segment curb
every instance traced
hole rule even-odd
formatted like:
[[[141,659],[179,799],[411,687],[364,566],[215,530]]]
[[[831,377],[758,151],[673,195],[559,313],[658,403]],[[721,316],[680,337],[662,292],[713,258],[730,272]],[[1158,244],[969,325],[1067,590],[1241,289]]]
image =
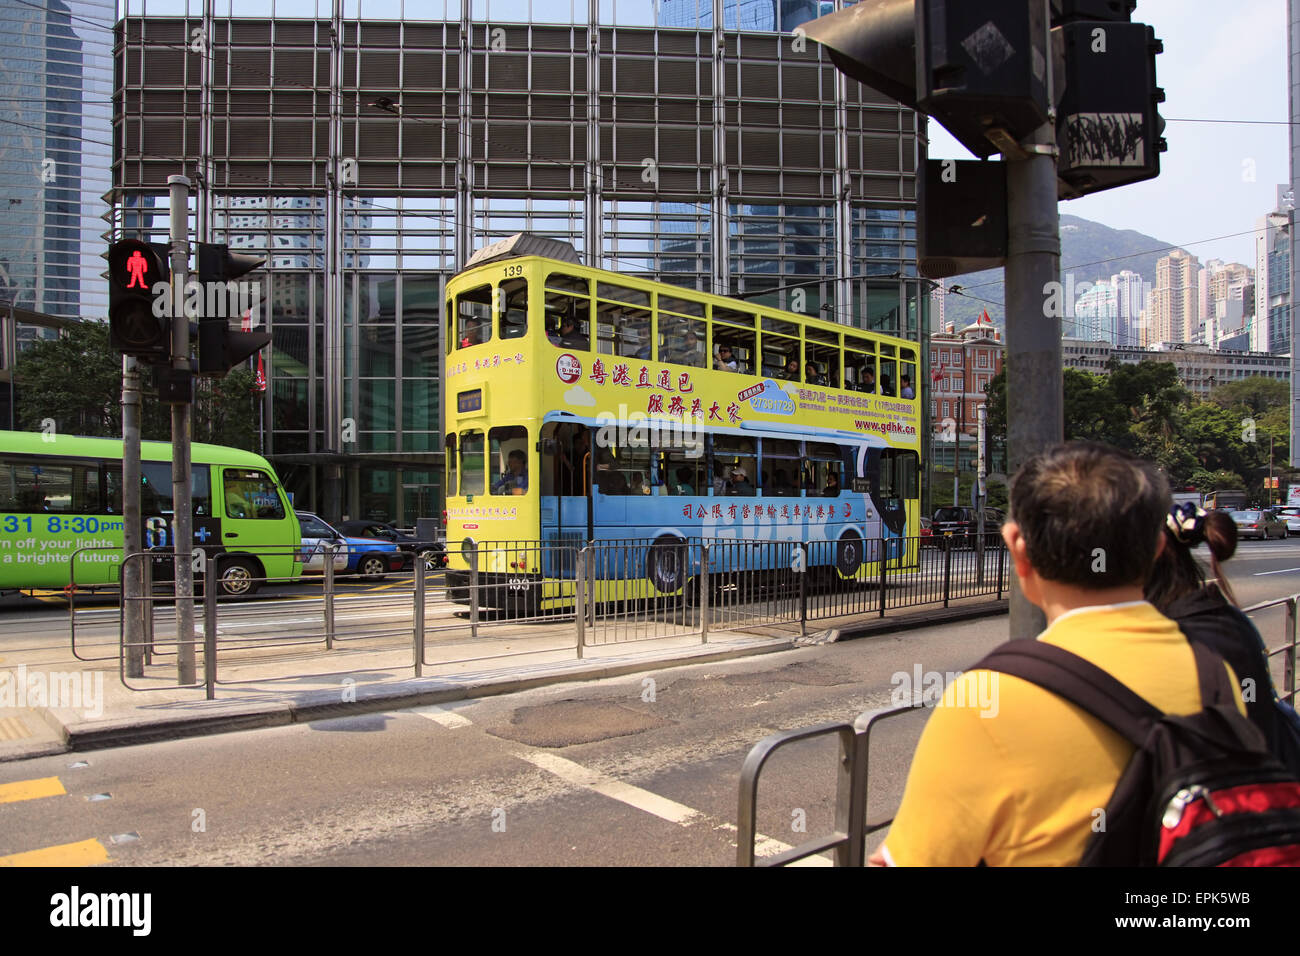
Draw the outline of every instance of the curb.
[[[307,703],[279,702],[262,708],[189,718],[170,718],[149,722],[128,719],[97,726],[63,722],[54,711],[46,710],[46,720],[57,727],[66,744],[48,753],[84,751],[243,731],[453,702],[471,698],[497,696],[549,685],[602,679],[663,668],[717,662],[796,649],[799,645],[791,639],[756,647],[741,648],[683,657],[602,665],[571,672],[559,672],[519,678],[491,678],[437,688],[413,688],[397,691],[380,691],[357,700]],[[48,754],[38,753],[12,756],[0,754],[0,762]],[[437,683],[439,678],[423,678],[424,683]]]
[[[971,606],[929,611],[903,618],[887,618],[847,626],[835,630],[829,640],[834,641],[848,640],[880,634],[918,629],[924,627],[989,617],[1009,613],[1009,600],[1002,601]]]

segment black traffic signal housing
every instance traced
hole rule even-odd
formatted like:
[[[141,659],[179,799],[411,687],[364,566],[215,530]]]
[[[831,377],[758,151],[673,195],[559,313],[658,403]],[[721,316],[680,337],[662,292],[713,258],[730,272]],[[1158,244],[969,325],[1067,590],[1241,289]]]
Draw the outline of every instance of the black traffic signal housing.
[[[940,278],[1004,266],[1007,253],[1008,235],[1006,163],[999,161],[941,159],[927,161],[918,176],[917,261],[920,275],[930,278]]]
[[[1077,20],[1055,28],[1064,45],[1066,74],[1057,120],[1058,198],[1068,199],[1156,177],[1159,173],[1159,153],[1167,148],[1163,138],[1164,122],[1157,110],[1165,95],[1156,82],[1155,56],[1163,50],[1151,27],[1140,23],[1091,20]]]
[[[205,316],[198,322],[198,374],[222,377],[272,341],[269,333],[232,329],[227,315]],[[232,301],[229,294],[216,297],[208,295],[216,283],[226,284],[229,291],[235,291],[229,284],[264,264],[265,258],[251,254],[231,252],[226,244],[199,243],[197,252],[198,264],[197,277],[207,300]]]
[[[156,283],[168,283],[170,275],[164,265],[166,256],[150,243],[135,239],[123,239],[110,245],[108,252],[110,345],[115,350],[150,364],[165,364],[170,361],[172,325],[169,304],[164,297],[160,308],[153,290]]]
[[[799,29],[826,48],[834,65],[848,76],[936,119],[973,153],[983,158],[999,152],[1008,137],[1019,142],[1048,120],[1049,109],[1047,84],[1048,30],[1042,0],[981,0],[972,3],[949,0],[865,0],[802,25]]]

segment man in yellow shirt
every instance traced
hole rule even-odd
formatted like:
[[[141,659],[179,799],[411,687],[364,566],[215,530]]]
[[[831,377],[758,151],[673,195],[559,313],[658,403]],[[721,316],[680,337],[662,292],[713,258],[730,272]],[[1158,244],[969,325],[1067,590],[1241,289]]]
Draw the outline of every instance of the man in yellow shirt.
[[[904,796],[886,840],[869,861],[877,866],[1076,865],[1092,832],[1104,825],[1104,809],[1133,751],[1132,745],[1107,726],[1049,691],[1010,675],[978,670],[967,672],[949,687],[928,721],[912,761]],[[1196,713],[1202,705],[1192,648],[1177,626],[1143,599],[1143,581],[1164,541],[1162,529],[1170,501],[1165,481],[1153,466],[1106,445],[1080,442],[1057,446],[1026,462],[1011,485],[1011,515],[1001,531],[1025,598],[1045,612],[1048,626],[1037,639],[1066,649],[1092,662],[1160,709],[1177,714]]]

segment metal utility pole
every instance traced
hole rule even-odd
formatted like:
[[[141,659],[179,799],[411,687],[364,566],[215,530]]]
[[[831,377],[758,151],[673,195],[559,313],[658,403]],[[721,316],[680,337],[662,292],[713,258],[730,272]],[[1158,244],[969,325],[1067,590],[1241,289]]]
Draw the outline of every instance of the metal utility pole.
[[[975,500],[977,528],[977,586],[984,583],[985,526],[986,479],[986,406],[982,403],[977,410],[977,469],[975,491]]]
[[[188,401],[171,404],[172,437],[173,533],[176,637],[178,650],[178,683],[186,685],[196,681],[196,663],[194,619],[193,548],[191,468],[191,405]],[[191,374],[189,321],[184,307],[189,261],[188,205],[190,181],[186,176],[174,175],[168,178],[170,193],[170,243],[172,310],[172,368],[186,377]],[[209,573],[205,578],[208,587],[214,586]]]
[[[127,675],[131,677],[144,677],[143,616],[146,612],[141,559],[130,560],[129,556],[142,553],[141,481],[140,376],[137,360],[131,356],[123,356],[122,415],[123,438],[122,501],[124,532],[124,557],[128,558],[123,565],[122,588]]]
[[[1023,144],[1007,143],[1008,252],[1005,270],[1007,351],[1007,471],[1010,475],[1037,452],[1063,441],[1063,382],[1060,316],[1045,306],[1048,294],[1059,282],[1060,259],[1059,218],[1057,204],[1057,155],[1054,115]],[[1010,637],[1032,639],[1046,627],[1045,614],[1026,600],[1013,574],[1010,591]],[[1048,76],[1053,73],[1049,57]]]

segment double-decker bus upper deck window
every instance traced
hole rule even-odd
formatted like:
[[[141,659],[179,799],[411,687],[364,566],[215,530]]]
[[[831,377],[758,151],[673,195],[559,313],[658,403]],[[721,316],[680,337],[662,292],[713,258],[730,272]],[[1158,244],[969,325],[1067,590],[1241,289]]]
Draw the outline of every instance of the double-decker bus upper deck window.
[[[447,434],[445,439],[446,487],[448,496],[454,496],[458,494],[457,475],[458,458],[457,439],[456,433],[452,432]]]
[[[491,338],[492,324],[493,288],[489,283],[458,294],[456,301],[456,339],[459,349],[481,344]]]
[[[231,518],[283,520],[285,513],[276,484],[265,472],[256,469],[236,468],[222,468],[222,477],[225,505],[225,516]]]
[[[880,362],[879,371],[880,391],[882,395],[893,397],[898,395],[897,363],[894,357],[895,353],[894,346],[882,343],[880,347]]]
[[[808,384],[826,387],[838,387],[840,379],[840,359],[839,334],[811,327],[805,327],[804,379]]]
[[[492,428],[489,433],[489,460],[494,476],[490,491],[492,495],[525,495],[529,489],[528,446],[526,428],[518,426]]]
[[[915,399],[919,385],[917,375],[915,352],[910,349],[900,349],[900,378],[899,397],[907,399]]]
[[[795,381],[802,380],[802,370],[800,366],[800,329],[797,324],[765,316],[761,319],[763,331],[761,344],[762,374],[774,378]]]
[[[786,439],[763,438],[761,444],[761,477],[762,493],[764,497],[800,497],[798,483],[801,466],[801,455],[800,442]]]
[[[598,283],[597,319],[598,349],[600,353],[645,360],[653,359],[652,325],[649,293],[608,283]]]
[[[526,278],[518,278],[501,282],[498,292],[498,304],[501,310],[499,317],[499,335],[501,339],[523,338],[527,331],[528,287]]]
[[[751,314],[715,306],[712,310],[712,368],[750,374],[754,373],[754,362],[756,355],[755,317]]]
[[[470,430],[461,434],[460,446],[461,496],[483,495],[485,484],[484,457],[484,435],[482,431]]]
[[[713,439],[713,495],[742,496],[753,496],[757,495],[758,479],[756,445],[755,439],[742,436],[715,435]]]
[[[707,324],[704,320],[704,303],[661,294],[658,298],[658,357],[660,361],[700,368],[706,366]]]
[[[863,392],[878,392],[876,380],[875,355],[875,344],[869,340],[845,334],[843,355],[844,367],[844,385],[846,389]]]
[[[546,333],[551,344],[559,348],[582,351],[590,351],[590,326],[591,304],[588,281],[561,273],[551,273],[545,281],[544,306]]]

